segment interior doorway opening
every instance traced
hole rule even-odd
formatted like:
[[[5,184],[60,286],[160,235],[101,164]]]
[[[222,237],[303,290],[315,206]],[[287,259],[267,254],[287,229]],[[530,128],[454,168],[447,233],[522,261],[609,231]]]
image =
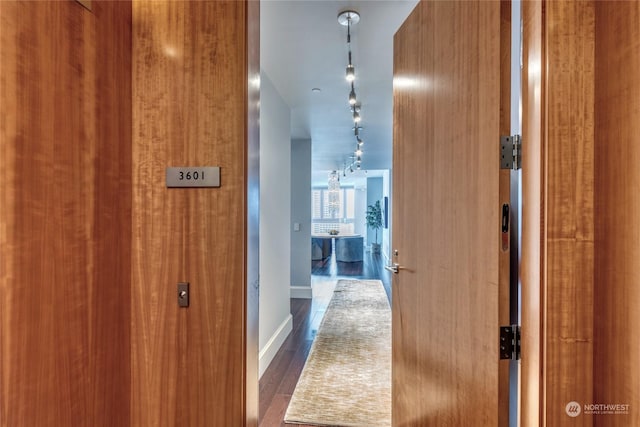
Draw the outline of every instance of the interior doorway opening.
[[[387,296],[391,296],[389,274],[384,268],[390,257],[392,195],[391,190],[391,154],[393,73],[393,34],[416,5],[416,1],[350,2],[349,7],[357,10],[362,18],[356,27],[351,28],[351,47],[346,44],[346,28],[338,23],[337,17],[347,4],[318,1],[303,2],[289,1],[262,2],[261,7],[261,81],[260,265],[259,375],[264,379],[280,350],[286,347],[288,338],[300,332],[296,327],[296,315],[306,298],[312,317],[309,321],[311,334],[316,329],[326,306],[327,289],[319,285],[328,278],[335,282],[341,277],[382,279]],[[312,235],[327,232],[326,227],[337,230],[343,238],[353,235],[362,238],[362,261],[346,262],[330,257],[324,260],[312,260]],[[345,81],[344,70],[349,48],[357,68],[356,86],[361,105],[361,126],[357,135],[364,143],[360,169],[352,167],[354,128],[348,101],[349,83]],[[333,171],[339,173],[342,198],[342,215],[324,216],[324,191],[328,189],[328,174]],[[382,209],[383,223],[379,229],[369,229],[365,223],[367,207],[377,202]],[[273,386],[273,380],[261,381],[260,391]],[[371,243],[380,245],[379,254],[371,252]],[[313,198],[319,198],[319,211],[315,212]],[[262,420],[266,406],[260,401]]]

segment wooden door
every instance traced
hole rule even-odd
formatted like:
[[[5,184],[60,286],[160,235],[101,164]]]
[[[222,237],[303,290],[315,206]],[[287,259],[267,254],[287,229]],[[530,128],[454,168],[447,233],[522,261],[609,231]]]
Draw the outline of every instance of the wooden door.
[[[131,208],[131,2],[93,2],[92,11],[73,1],[22,2],[0,1],[0,427],[46,427],[128,427],[129,418],[130,377]]]
[[[499,382],[509,380],[499,374],[498,337],[499,325],[499,303],[500,203],[499,193],[500,77],[500,2],[456,2],[422,1],[397,33],[394,40],[393,247],[398,253],[394,260],[402,266],[393,279],[393,426],[496,426],[505,418],[498,408]]]
[[[255,209],[248,211],[248,181],[255,185],[255,173],[247,168],[255,166],[256,112],[252,109],[253,123],[247,123],[248,96],[257,105],[254,79],[248,88],[247,77],[250,69],[255,80],[255,47],[248,53],[247,26],[259,29],[255,3],[235,1],[159,2],[135,0],[133,4],[133,163],[131,355],[131,426],[215,426],[236,427],[257,425],[257,362],[249,351],[257,355],[256,324],[256,303],[255,268],[246,268],[255,261],[254,245],[247,247],[247,233],[255,237]],[[220,188],[166,188],[165,168],[172,166],[220,166]],[[178,307],[177,282],[190,282],[189,308]],[[253,153],[248,152],[247,139],[252,141]]]

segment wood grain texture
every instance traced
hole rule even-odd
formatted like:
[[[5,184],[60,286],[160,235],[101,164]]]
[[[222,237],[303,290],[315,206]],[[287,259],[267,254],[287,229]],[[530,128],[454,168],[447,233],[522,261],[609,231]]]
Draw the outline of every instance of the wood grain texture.
[[[637,168],[640,163],[640,99],[633,95],[640,93],[640,76],[637,71],[640,67],[640,4],[636,2],[595,2],[596,17],[595,68],[595,99],[596,103],[595,152],[595,311],[594,402],[631,404],[629,415],[595,416],[595,426],[640,425],[640,412],[637,407],[640,400],[640,338],[635,330],[640,321],[640,266],[638,262],[640,257],[640,173]]]
[[[521,338],[522,349],[521,360],[521,414],[520,419],[523,427],[537,427],[542,425],[544,407],[543,350],[542,334],[543,328],[544,295],[542,286],[544,245],[543,218],[545,195],[544,176],[542,172],[542,166],[545,155],[543,140],[545,122],[544,109],[546,96],[544,88],[545,69],[542,65],[544,56],[544,37],[543,2],[522,2],[523,40],[522,100],[522,136],[527,155],[523,155],[522,176],[522,233],[521,284],[522,304],[521,313],[522,317]]]
[[[523,2],[524,42],[523,101],[523,139],[526,149],[523,159],[523,251],[522,272],[523,307],[522,336],[522,421],[525,426],[550,425],[593,425],[593,416],[584,414],[570,421],[564,410],[568,402],[590,403],[593,399],[593,303],[594,241],[594,31],[595,19],[593,2]]]
[[[133,2],[133,144],[132,379],[132,426],[245,426],[245,328],[247,211],[246,207],[247,147],[247,100],[246,3],[233,1],[161,2],[139,1]],[[166,166],[221,166],[221,187],[217,189],[166,189],[164,179]],[[178,308],[176,282],[190,281],[190,308]]]
[[[454,2],[424,1],[419,3],[394,38],[394,84],[393,247],[399,250],[398,262],[406,268],[393,277],[393,426],[437,425],[442,426],[494,426],[498,424],[498,385],[499,267],[498,254],[500,242],[499,155],[500,105],[500,2]]]
[[[511,135],[511,59],[511,32],[512,28],[511,19],[512,9],[510,1],[500,1],[500,118],[499,131],[500,135]],[[510,325],[510,247],[509,243],[504,245],[500,238],[498,250],[499,274],[498,309],[499,325]],[[499,395],[498,426],[505,427],[509,425],[509,398],[510,388],[509,381],[499,381]],[[510,204],[510,184],[511,170],[499,170],[499,205]],[[499,366],[499,378],[509,378],[509,362],[504,361]],[[513,233],[513,223],[509,227]]]
[[[127,2],[93,2],[93,14],[75,2],[4,2],[0,2],[0,214],[0,349],[0,425],[7,427],[36,426],[127,426],[129,421],[129,331],[131,175],[131,62],[131,5]]]
[[[546,87],[545,196],[545,212],[544,229],[546,245],[543,284],[545,296],[544,324],[545,332],[544,354],[545,386],[545,418],[547,425],[563,425],[568,418],[564,410],[568,401],[593,402],[593,340],[594,194],[594,42],[595,18],[593,2],[569,2],[546,2]],[[571,424],[589,426],[593,423],[591,415],[583,414]]]

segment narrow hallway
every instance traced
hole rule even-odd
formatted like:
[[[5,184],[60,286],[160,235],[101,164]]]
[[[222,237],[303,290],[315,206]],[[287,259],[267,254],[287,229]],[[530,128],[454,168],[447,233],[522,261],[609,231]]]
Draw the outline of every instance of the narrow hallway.
[[[382,255],[365,252],[363,263],[346,263],[336,262],[332,256],[322,261],[314,261],[312,267],[312,275],[313,299],[291,299],[291,313],[293,317],[293,330],[260,380],[260,427],[270,427],[293,426],[293,424],[284,424],[283,419],[291,397],[303,368],[314,338],[331,298],[335,284],[340,279],[376,279],[381,280],[388,298],[391,294],[391,276],[384,268],[384,259]],[[295,424],[299,427],[307,427],[307,425]]]

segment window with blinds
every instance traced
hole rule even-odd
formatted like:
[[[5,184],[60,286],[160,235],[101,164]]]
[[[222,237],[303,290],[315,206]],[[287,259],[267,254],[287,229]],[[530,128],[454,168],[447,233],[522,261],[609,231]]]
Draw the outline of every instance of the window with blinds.
[[[321,188],[312,188],[312,234],[324,234],[331,230],[337,230],[342,234],[354,234],[355,200],[355,188],[344,187],[340,189],[339,200],[339,209],[334,213],[330,212],[328,205],[329,196],[327,187]]]

